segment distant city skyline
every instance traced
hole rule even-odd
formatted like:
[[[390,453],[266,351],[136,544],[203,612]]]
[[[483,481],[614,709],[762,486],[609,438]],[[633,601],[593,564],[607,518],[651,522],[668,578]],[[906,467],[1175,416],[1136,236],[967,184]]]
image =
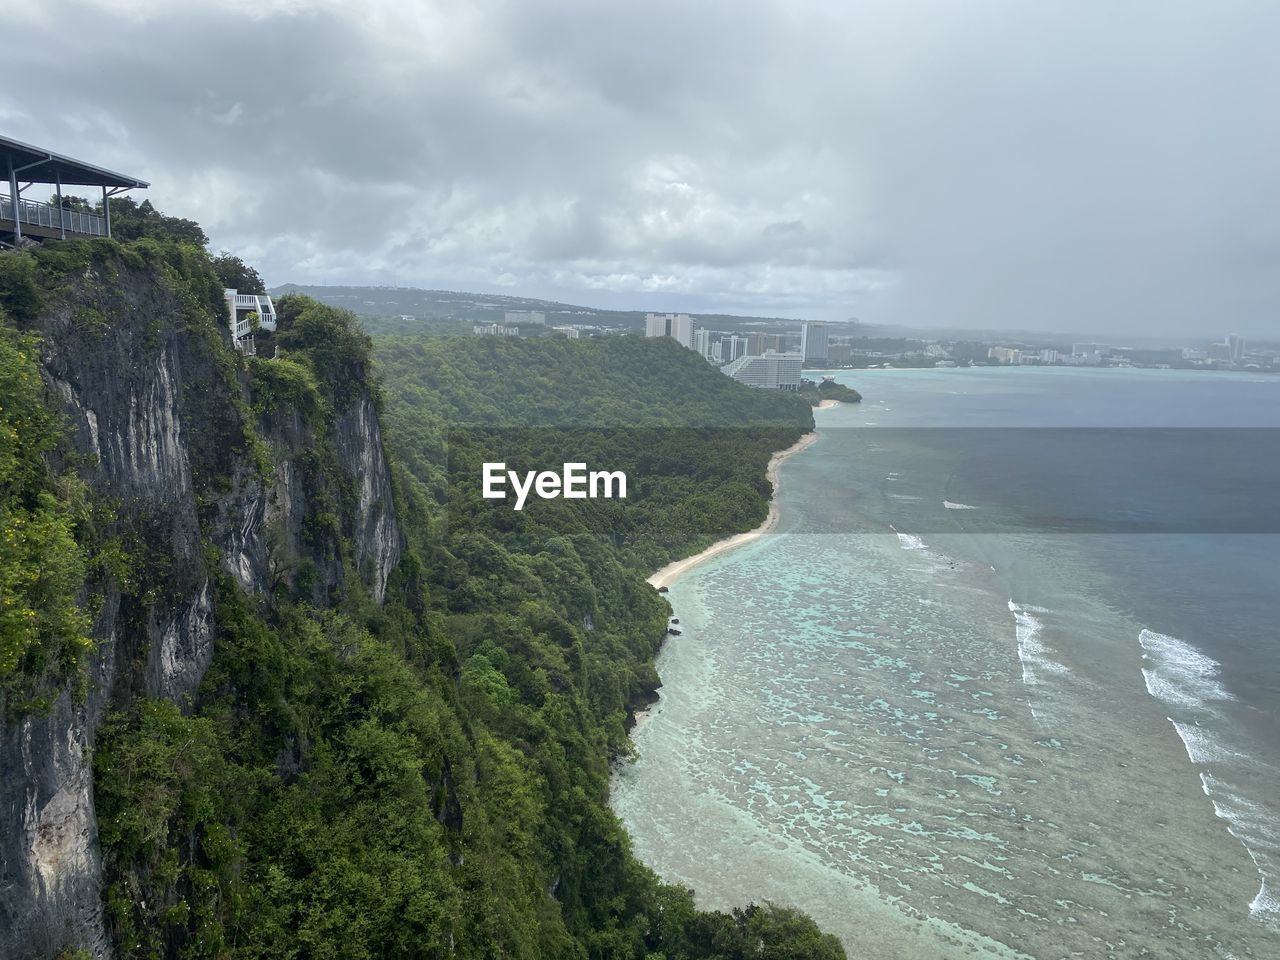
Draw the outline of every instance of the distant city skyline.
[[[1104,332],[1111,336],[1211,336],[1223,329],[1257,340],[1280,327],[1280,219],[1271,200],[1280,126],[1271,121],[1280,75],[1270,40],[1280,34],[1280,5],[1263,0],[1036,5],[1009,0],[932,0],[836,5],[810,0],[628,6],[572,0],[507,4],[492,0],[342,4],[329,0],[44,0],[7,10],[10,73],[35,79],[0,89],[0,133],[146,177],[156,207],[203,223],[214,244],[255,264],[270,283],[390,283],[511,294],[651,312],[732,313],[968,329]]]

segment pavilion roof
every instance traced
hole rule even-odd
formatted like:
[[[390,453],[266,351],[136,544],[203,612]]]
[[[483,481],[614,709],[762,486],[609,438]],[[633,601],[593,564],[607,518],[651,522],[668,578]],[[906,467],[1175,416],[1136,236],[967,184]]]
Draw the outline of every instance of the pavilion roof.
[[[0,179],[6,179],[11,169],[16,171],[19,181],[54,184],[60,178],[62,185],[98,186],[108,188],[147,188],[149,184],[136,178],[115,172],[12,139],[0,136]]]

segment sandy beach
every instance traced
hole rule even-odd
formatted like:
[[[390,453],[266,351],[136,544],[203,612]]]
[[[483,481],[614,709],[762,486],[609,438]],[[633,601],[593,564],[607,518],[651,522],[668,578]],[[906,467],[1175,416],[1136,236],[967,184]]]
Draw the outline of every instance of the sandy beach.
[[[774,492],[766,519],[760,526],[750,531],[732,536],[719,541],[697,554],[668,564],[647,579],[655,588],[669,587],[685,573],[700,564],[716,556],[735,549],[756,539],[771,530],[778,520],[777,493],[779,468],[785,460],[810,446],[819,436],[815,431],[804,435],[791,447],[773,454],[767,468],[767,475]],[[834,405],[839,401],[822,401]]]
[[[833,399],[824,399],[826,400],[821,400],[815,409],[828,409],[836,407],[840,405],[840,401]]]

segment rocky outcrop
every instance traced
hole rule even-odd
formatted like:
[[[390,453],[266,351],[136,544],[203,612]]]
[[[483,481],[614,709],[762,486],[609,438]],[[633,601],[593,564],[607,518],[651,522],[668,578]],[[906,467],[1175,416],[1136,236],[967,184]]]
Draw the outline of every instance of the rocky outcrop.
[[[354,480],[356,496],[352,535],[358,567],[377,601],[382,602],[391,572],[399,561],[403,546],[401,535],[395,519],[389,469],[385,459],[376,409],[370,396],[364,393],[357,398],[339,418],[336,427],[336,446],[337,458],[344,472]]]
[[[116,507],[110,526],[130,547],[142,592],[104,579],[90,588],[102,598],[94,624],[96,647],[87,696],[64,691],[50,713],[0,725],[0,958],[53,958],[64,949],[86,950],[97,959],[112,952],[103,922],[100,861],[92,789],[92,753],[95,729],[108,707],[138,696],[167,698],[187,709],[214,655],[218,614],[209,558],[213,554],[244,591],[269,597],[275,586],[292,584],[302,567],[315,572],[311,596],[322,603],[350,567],[357,570],[379,602],[402,548],[374,403],[365,392],[340,416],[329,436],[319,436],[295,412],[279,411],[252,428],[264,439],[270,470],[246,440],[247,379],[231,362],[212,315],[193,323],[190,307],[149,267],[122,267],[111,277],[88,271],[55,299],[35,324],[43,341],[42,366],[51,394],[61,403],[94,496]],[[335,503],[352,506],[338,530],[310,522],[320,510]],[[327,470],[312,452],[327,443],[338,471]],[[85,314],[108,320],[85,328]]]
[[[99,882],[101,868],[93,803],[91,749],[92,726],[85,706],[76,706],[65,692],[48,716],[28,717],[4,730],[0,743],[0,824],[0,956],[21,960],[53,957],[70,945],[87,951],[96,958],[110,955],[104,927]]]

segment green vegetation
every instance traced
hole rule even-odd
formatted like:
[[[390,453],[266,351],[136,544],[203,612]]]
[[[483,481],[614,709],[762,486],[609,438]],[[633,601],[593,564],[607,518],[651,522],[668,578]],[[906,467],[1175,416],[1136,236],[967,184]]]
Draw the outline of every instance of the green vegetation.
[[[821,380],[816,382],[804,379],[799,394],[815,406],[825,400],[834,400],[845,403],[859,403],[862,399],[861,393],[845,385],[829,380]]]
[[[110,865],[112,928],[131,956],[162,956],[178,940],[188,956],[411,957],[839,957],[839,946],[793,910],[754,907],[731,915],[698,913],[688,892],[661,884],[631,856],[626,837],[606,804],[610,759],[630,750],[624,727],[629,708],[657,685],[651,662],[665,629],[668,607],[642,580],[650,560],[695,548],[711,521],[691,525],[661,549],[617,543],[580,518],[552,512],[513,526],[466,498],[441,503],[427,493],[451,489],[437,449],[415,448],[415,437],[456,437],[452,417],[483,402],[509,404],[510,418],[486,406],[489,422],[521,424],[516,433],[482,435],[555,451],[574,434],[545,424],[575,418],[618,394],[636,397],[640,423],[724,421],[752,403],[764,437],[746,460],[715,430],[624,428],[626,405],[617,406],[608,451],[628,460],[674,436],[676,472],[698,457],[708,465],[668,506],[735,516],[731,504],[711,504],[717,471],[741,475],[741,524],[751,524],[767,496],[752,481],[769,449],[809,426],[806,404],[747,392],[665,344],[617,340],[612,345],[380,342],[394,450],[413,455],[422,473],[402,472],[400,500],[411,544],[394,589],[381,609],[353,590],[324,612],[281,587],[272,609],[254,604],[225,582],[220,589],[218,650],[194,716],[149,701],[112,716],[102,733],[97,758],[98,803]],[[369,346],[347,313],[293,296],[282,300],[280,341],[288,360],[250,363],[255,407],[273,411],[290,404],[328,411],[353,398]],[[652,398],[671,372],[694,373],[687,400]],[[519,402],[531,388],[535,368],[544,394],[536,405]],[[639,541],[657,514],[635,525]]]
[[[104,577],[121,586],[130,582],[132,561],[115,532],[112,506],[93,496],[80,475],[92,468],[92,459],[76,453],[66,438],[62,418],[49,402],[39,368],[41,349],[97,350],[114,325],[133,324],[122,280],[126,274],[141,275],[164,290],[175,310],[169,321],[206,339],[233,378],[235,362],[221,342],[224,309],[218,281],[202,248],[145,237],[129,244],[102,238],[49,242],[22,252],[0,253],[0,721],[47,710],[65,688],[83,694],[88,653],[93,649],[88,623],[101,602]],[[66,306],[72,320],[64,344],[43,348],[40,338],[26,331],[45,308]],[[162,318],[150,313],[144,319],[142,344],[154,348]],[[160,224],[162,234],[183,223],[148,209],[139,222]],[[233,444],[261,442],[251,428],[231,440]]]
[[[257,270],[246,264],[238,257],[224,251],[212,259],[212,266],[224,288],[231,288],[242,294],[265,294],[266,290],[264,282]]]
[[[789,446],[813,425],[809,406],[794,396],[748,389],[717,373],[696,355],[667,340],[619,337],[584,340],[464,338],[378,338],[375,351],[385,384],[387,432],[399,460],[408,468],[408,480],[426,500],[446,508],[445,520],[535,553],[551,537],[569,536],[600,541],[632,571],[647,574],[669,560],[694,552],[729,534],[753,528],[765,519],[771,491],[764,472],[772,452]],[[627,500],[536,501],[517,514],[507,504],[480,500],[481,463],[496,461],[518,470],[557,468],[564,462],[585,462],[593,469],[623,470],[631,481]]]
[[[366,374],[371,348],[369,338],[362,332],[349,312],[319,303],[306,297],[285,295],[276,302],[278,329],[276,341],[285,356],[295,353],[309,365],[318,381],[339,406],[344,406],[369,387]]]
[[[88,616],[79,604],[89,562],[79,540],[78,529],[87,518],[83,485],[71,474],[54,472],[45,458],[62,442],[62,422],[46,408],[38,363],[38,341],[15,330],[0,311],[0,719],[9,719],[33,709],[46,707],[63,682],[76,675],[80,661],[92,645],[88,635]],[[14,272],[11,263],[5,263],[6,274]],[[2,299],[13,302],[11,293]]]
[[[203,249],[209,241],[199,224],[193,221],[161,214],[147,199],[139,203],[131,197],[124,196],[112,198],[110,205],[113,238],[119,241],[127,242],[144,238],[165,242],[189,245]],[[101,203],[95,205],[95,212],[101,215]]]
[[[148,275],[172,294],[180,313],[164,322],[207,334],[239,426],[208,420],[215,444],[271,473],[273,426],[299,414],[311,437],[294,462],[308,501],[298,556],[282,557],[268,595],[250,596],[217,574],[215,658],[192,704],[133,698],[116,702],[98,731],[93,762],[110,931],[121,957],[244,958],[797,958],[841,958],[841,947],[795,910],[754,906],[728,914],[697,911],[689,891],[663,884],[637,860],[607,802],[610,762],[628,753],[627,716],[658,684],[652,662],[666,629],[669,606],[643,580],[653,566],[759,522],[767,508],[766,459],[812,426],[804,400],[742,388],[674,344],[623,337],[602,342],[385,339],[371,345],[351,314],[296,295],[278,300],[280,360],[233,355],[220,340],[222,275],[199,245],[143,239],[49,243],[20,267],[0,255],[0,303],[27,322],[44,304],[71,300],[112,326],[149,324],[104,293],[115,273],[131,284]],[[30,338],[6,327],[0,348],[0,494],[6,511],[54,511],[44,550],[59,550],[62,575],[85,579],[74,559],[84,513],[49,464],[61,434],[46,406]],[[406,548],[381,605],[372,602],[355,573],[346,531],[359,496],[334,459],[337,417],[368,395],[383,412]],[[635,477],[629,501],[542,502],[518,514],[478,499],[479,461],[497,452],[516,469],[582,459]],[[70,581],[56,591],[30,594],[48,624],[34,642],[45,662],[83,647],[85,627]],[[164,584],[166,544],[160,531],[139,548],[150,560],[135,570],[105,566],[106,548],[89,546],[84,561],[138,605]],[[346,566],[340,586],[318,597],[312,587],[318,564]],[[224,489],[229,480],[196,463],[199,490]],[[165,218],[138,216],[142,226],[172,231]],[[101,286],[76,286],[89,262]],[[30,550],[0,569],[31,569]],[[69,336],[103,336],[101,321]],[[206,543],[210,571],[221,569],[213,545]],[[385,383],[370,383],[371,354]]]
[[[448,336],[464,336],[471,335],[474,321],[447,317],[426,316],[421,318],[405,319],[401,316],[368,316],[360,318],[362,325],[371,335]]]

